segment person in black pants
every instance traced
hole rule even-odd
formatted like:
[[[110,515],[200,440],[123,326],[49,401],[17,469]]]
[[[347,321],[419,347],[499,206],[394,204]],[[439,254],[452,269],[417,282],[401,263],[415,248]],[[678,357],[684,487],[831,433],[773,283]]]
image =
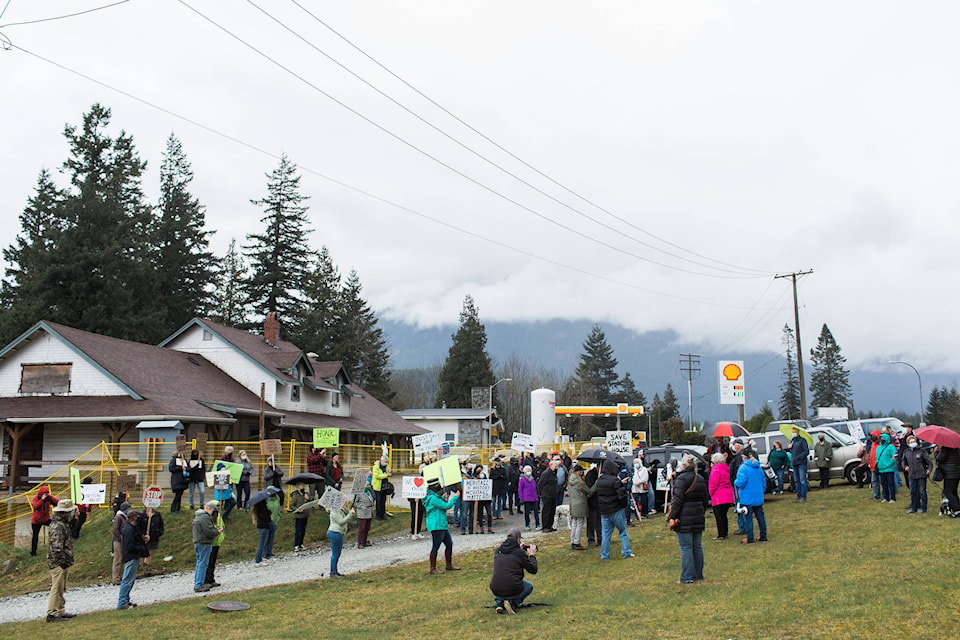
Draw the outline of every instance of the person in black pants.
[[[955,514],[960,513],[960,498],[958,498],[958,484],[960,484],[960,449],[941,446],[938,446],[935,457],[939,474],[943,476],[943,496],[948,500],[950,508]]]
[[[541,522],[543,527],[542,531],[546,534],[557,530],[553,527],[556,511],[556,504],[559,487],[556,470],[559,465],[559,460],[551,460],[546,469],[541,475],[537,485],[541,503]]]
[[[507,504],[510,515],[514,514],[514,507],[516,507],[517,513],[521,513],[521,505],[518,493],[518,484],[521,473],[518,460],[514,457],[511,457],[507,470]]]
[[[587,545],[599,545],[601,538],[601,527],[600,516],[598,508],[598,499],[595,492],[587,497],[588,508],[587,527]],[[585,475],[584,480],[587,486],[593,488],[598,480],[599,474],[599,468],[595,465],[589,469]]]
[[[182,454],[175,453],[172,457],[167,469],[171,475],[171,485],[174,495],[170,508],[170,513],[177,513],[181,511],[181,504],[182,496],[189,485],[189,470],[186,462]]]

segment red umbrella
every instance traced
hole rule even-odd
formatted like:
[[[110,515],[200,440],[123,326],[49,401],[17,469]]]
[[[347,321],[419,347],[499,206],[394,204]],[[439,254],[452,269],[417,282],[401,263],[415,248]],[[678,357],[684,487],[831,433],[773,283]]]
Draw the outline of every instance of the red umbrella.
[[[918,438],[930,443],[951,448],[960,448],[960,433],[945,427],[933,425],[929,425],[915,429],[914,433]]]
[[[745,437],[750,435],[749,431],[739,424],[731,422],[717,422],[705,428],[702,432],[703,436],[724,437],[729,437],[733,438],[740,437]]]

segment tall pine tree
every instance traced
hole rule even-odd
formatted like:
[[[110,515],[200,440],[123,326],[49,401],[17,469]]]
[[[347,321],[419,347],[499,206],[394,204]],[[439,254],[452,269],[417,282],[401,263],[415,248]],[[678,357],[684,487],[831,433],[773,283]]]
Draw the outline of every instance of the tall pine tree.
[[[615,370],[618,363],[600,325],[594,325],[582,348],[583,348],[575,375],[580,381],[584,390],[589,395],[586,399],[587,403],[606,406],[614,404],[616,400],[616,393],[619,382],[619,377]]]
[[[846,407],[852,410],[853,406],[849,381],[849,371],[844,368],[846,360],[828,327],[824,324],[819,336],[817,346],[811,350],[811,360],[814,370],[811,376],[810,388],[812,399],[810,407],[814,409],[818,407]]]
[[[161,189],[154,243],[158,251],[156,268],[157,282],[156,296],[165,315],[165,324],[171,331],[181,326],[195,316],[204,315],[209,307],[215,273],[215,257],[208,250],[210,232],[204,229],[205,219],[204,208],[188,190],[193,178],[193,172],[178,140],[172,133],[168,139],[161,167]]]
[[[451,408],[472,408],[472,387],[491,386],[496,382],[492,369],[491,359],[486,351],[487,336],[484,325],[480,322],[477,308],[471,296],[467,295],[463,302],[458,330],[452,337],[452,343],[438,378],[439,389],[436,404],[440,408],[444,403]]]
[[[341,276],[325,245],[318,254],[313,254],[312,263],[306,275],[302,292],[305,303],[299,314],[294,320],[290,329],[291,340],[306,351],[317,354],[319,359],[325,361],[340,360],[339,349],[342,311],[341,290]]]
[[[380,401],[389,404],[394,395],[390,387],[389,351],[382,329],[377,326],[377,317],[362,296],[362,287],[356,270],[350,270],[341,292],[341,335],[340,357],[352,380]]]
[[[284,154],[279,165],[268,177],[267,196],[260,200],[250,200],[254,204],[265,209],[266,214],[261,220],[266,226],[263,233],[246,235],[250,244],[244,246],[252,273],[246,284],[247,304],[258,320],[263,319],[268,311],[278,312],[282,327],[291,323],[302,313],[304,305],[302,294],[312,255],[307,243],[308,228],[307,207],[302,204],[308,198],[300,194],[300,178],[296,165]]]
[[[231,239],[227,252],[221,260],[215,278],[216,285],[213,297],[212,319],[227,326],[238,327],[246,326],[249,313],[246,303],[247,299],[244,291],[248,270],[243,255],[237,250],[236,239]]]
[[[781,341],[785,349],[786,365],[782,372],[782,381],[780,387],[781,394],[778,406],[778,411],[781,419],[791,420],[800,418],[801,414],[800,395],[800,388],[798,367],[794,352],[795,342],[793,329],[788,325],[784,325]]]

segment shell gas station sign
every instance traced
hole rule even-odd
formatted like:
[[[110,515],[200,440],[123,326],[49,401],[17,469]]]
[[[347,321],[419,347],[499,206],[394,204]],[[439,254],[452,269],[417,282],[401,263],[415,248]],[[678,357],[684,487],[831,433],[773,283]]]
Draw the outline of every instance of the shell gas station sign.
[[[718,361],[718,372],[720,404],[745,405],[745,390],[743,361]]]

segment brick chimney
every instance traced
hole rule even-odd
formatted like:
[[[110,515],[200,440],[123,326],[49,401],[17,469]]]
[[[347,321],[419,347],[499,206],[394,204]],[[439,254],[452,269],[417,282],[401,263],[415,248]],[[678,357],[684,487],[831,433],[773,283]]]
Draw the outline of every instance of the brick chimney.
[[[270,344],[275,346],[279,344],[279,333],[280,327],[276,312],[268,312],[264,324],[264,337]]]

